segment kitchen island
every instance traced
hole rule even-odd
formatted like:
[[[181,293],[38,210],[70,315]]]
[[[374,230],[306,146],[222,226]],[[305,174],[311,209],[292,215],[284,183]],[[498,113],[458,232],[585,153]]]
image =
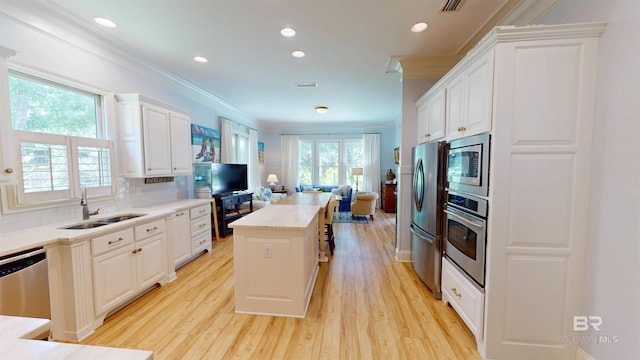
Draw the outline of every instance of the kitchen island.
[[[244,313],[304,318],[307,310],[318,273],[318,216],[321,205],[281,205],[265,207],[229,224],[234,230],[234,261],[235,313]]]

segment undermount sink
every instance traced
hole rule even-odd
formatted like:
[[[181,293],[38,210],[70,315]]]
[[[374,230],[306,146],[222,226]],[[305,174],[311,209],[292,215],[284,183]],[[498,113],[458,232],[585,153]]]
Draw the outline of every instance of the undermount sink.
[[[97,220],[97,222],[104,223],[114,223],[122,221],[128,220],[142,216],[144,215],[142,214],[125,214],[127,215],[122,215],[109,218],[108,218]]]
[[[79,224],[67,227],[64,227],[64,229],[88,229],[97,227],[105,225],[109,224],[108,223],[96,222],[90,222],[92,223],[87,223]]]
[[[67,227],[63,227],[63,229],[89,229],[111,224],[116,223],[122,221],[128,220],[142,216],[145,214],[124,214],[126,215],[121,215],[108,218],[100,219],[95,221],[73,225]]]

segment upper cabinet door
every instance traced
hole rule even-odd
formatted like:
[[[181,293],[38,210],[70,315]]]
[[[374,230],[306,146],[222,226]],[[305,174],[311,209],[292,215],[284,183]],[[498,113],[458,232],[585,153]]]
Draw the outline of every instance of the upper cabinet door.
[[[493,73],[494,55],[492,51],[477,59],[447,85],[446,104],[446,119],[447,141],[491,131],[491,127],[493,88]]]
[[[441,139],[445,137],[445,90],[443,89],[434,94],[432,98],[429,99],[428,103],[429,112],[428,110],[429,137],[429,141]]]
[[[426,93],[417,103],[417,143],[426,142],[441,139],[445,137],[445,90],[442,89],[433,93]]]
[[[142,96],[138,94],[120,94],[116,95],[118,102],[119,135],[118,139],[120,150],[120,176],[133,178],[169,176],[176,175],[187,175],[192,173],[191,162],[191,140],[190,117],[178,108]]]
[[[172,174],[179,175],[190,174],[192,173],[191,150],[191,130],[190,117],[182,114],[171,112],[171,170]]]
[[[142,107],[143,139],[144,153],[145,175],[150,176],[157,176],[166,175],[171,173],[170,121],[170,114],[168,110],[155,106],[143,103]]]
[[[446,88],[446,118],[447,140],[461,137],[461,130],[466,122],[466,88],[467,84],[466,77],[462,75],[452,80],[450,84]]]
[[[490,131],[491,129],[493,82],[493,76],[494,52],[489,52],[486,56],[482,57],[472,64],[468,70],[467,74],[468,84],[468,93],[467,97],[468,109],[468,113],[466,125],[465,136],[468,136]]]

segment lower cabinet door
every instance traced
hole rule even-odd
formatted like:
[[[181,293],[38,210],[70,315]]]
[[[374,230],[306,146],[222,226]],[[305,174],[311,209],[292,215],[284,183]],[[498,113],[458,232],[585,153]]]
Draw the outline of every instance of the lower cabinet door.
[[[134,249],[131,244],[125,248],[115,251],[93,258],[94,301],[95,311],[96,315],[104,313],[114,308],[122,302],[133,295],[136,290],[135,267],[135,254],[132,253]]]
[[[165,257],[162,242],[164,234],[159,234],[147,240],[139,245],[136,244],[135,254],[137,270],[137,275],[138,289],[142,289],[152,285],[162,279],[165,275],[165,269],[166,269],[164,261]]]

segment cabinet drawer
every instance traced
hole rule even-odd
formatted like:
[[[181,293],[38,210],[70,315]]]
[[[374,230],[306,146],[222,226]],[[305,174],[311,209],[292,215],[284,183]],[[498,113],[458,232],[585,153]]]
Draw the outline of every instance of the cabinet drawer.
[[[211,242],[211,237],[210,232],[207,231],[200,234],[192,238],[192,255],[200,252],[207,248]]]
[[[206,230],[210,230],[211,226],[211,221],[210,216],[203,216],[198,218],[191,221],[191,236],[193,236],[197,234]]]
[[[110,250],[119,248],[129,244],[133,243],[134,238],[134,234],[133,229],[129,228],[105,235],[91,239],[91,244],[93,257],[94,256],[98,255]]]
[[[443,260],[442,281],[443,300],[446,304],[447,300],[457,312],[474,335],[478,341],[482,340],[484,309],[484,294],[478,289],[453,265],[446,258]]]
[[[206,204],[201,206],[200,206],[190,209],[190,218],[193,219],[197,218],[201,216],[206,215],[211,213],[211,206],[210,204]]]
[[[166,224],[164,219],[161,219],[140,225],[135,227],[135,237],[136,241],[161,233],[165,231]]]

